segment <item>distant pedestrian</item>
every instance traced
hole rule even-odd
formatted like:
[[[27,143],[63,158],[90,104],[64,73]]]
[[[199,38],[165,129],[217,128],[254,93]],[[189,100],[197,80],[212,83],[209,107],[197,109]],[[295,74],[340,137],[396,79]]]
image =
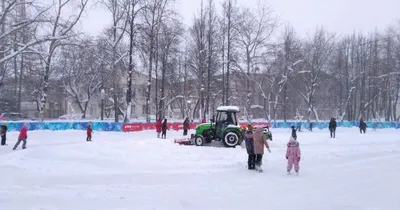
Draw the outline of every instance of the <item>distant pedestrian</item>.
[[[329,126],[330,136],[331,138],[335,138],[336,129],[337,125],[335,118],[331,118],[330,123],[329,121]]]
[[[167,125],[167,119],[164,119],[163,123],[162,124],[162,134],[161,138],[164,139],[166,139]]]
[[[7,132],[8,128],[7,123],[3,123],[0,129],[1,141],[1,146],[7,146],[6,141]]]
[[[359,127],[361,135],[363,132],[365,135],[366,131],[367,125],[363,119],[360,119]]]
[[[295,126],[291,126],[291,131],[292,131],[291,135],[296,141],[297,139],[297,128],[296,130]]]
[[[183,136],[186,136],[188,134],[188,130],[190,129],[189,119],[187,116],[183,123]]]
[[[161,133],[162,129],[162,120],[160,117],[156,122],[156,126],[155,124],[157,134],[157,138],[160,138]]]
[[[23,124],[22,128],[20,130],[19,137],[18,135],[18,140],[14,147],[13,146],[13,150],[17,150],[16,149],[19,145],[21,142],[21,141],[23,142],[22,149],[26,149],[27,139],[28,135],[27,137],[27,129],[28,131],[27,126],[28,128],[27,124]]]
[[[313,122],[310,122],[309,127],[309,131],[312,132],[313,126]]]
[[[91,138],[92,140],[92,135],[93,131],[92,128],[92,124],[93,123],[89,122],[86,130],[87,136],[86,142],[87,141],[92,141]]]

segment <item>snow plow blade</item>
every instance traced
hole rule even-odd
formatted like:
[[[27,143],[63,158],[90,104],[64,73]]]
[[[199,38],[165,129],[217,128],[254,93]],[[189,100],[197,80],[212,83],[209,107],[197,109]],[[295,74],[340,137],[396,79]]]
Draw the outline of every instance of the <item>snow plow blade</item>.
[[[194,143],[190,137],[178,137],[174,138],[174,143],[176,143],[182,145],[194,145]]]

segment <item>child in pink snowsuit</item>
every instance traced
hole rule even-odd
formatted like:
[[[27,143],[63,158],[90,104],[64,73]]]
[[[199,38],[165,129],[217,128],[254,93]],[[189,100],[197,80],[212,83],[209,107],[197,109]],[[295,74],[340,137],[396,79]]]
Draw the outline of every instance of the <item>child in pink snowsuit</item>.
[[[287,144],[286,159],[288,160],[287,171],[289,175],[294,165],[294,169],[297,174],[298,174],[299,170],[299,165],[301,154],[300,148],[299,146],[299,142],[292,137],[291,137],[289,142]]]

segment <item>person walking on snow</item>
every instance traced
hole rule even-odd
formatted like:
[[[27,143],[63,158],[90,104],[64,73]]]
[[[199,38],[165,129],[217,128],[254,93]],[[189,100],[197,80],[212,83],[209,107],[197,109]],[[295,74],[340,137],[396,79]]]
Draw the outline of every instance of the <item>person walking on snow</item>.
[[[162,124],[162,137],[160,138],[165,139],[166,139],[167,124],[167,119],[164,119],[163,123]]]
[[[292,133],[291,135],[296,141],[297,139],[297,129],[293,126],[291,126]]]
[[[183,136],[186,136],[188,132],[189,128],[190,129],[189,119],[187,116],[183,123]]]
[[[13,148],[13,150],[17,150],[16,149],[19,145],[21,142],[21,141],[23,142],[22,149],[26,149],[26,145],[27,143],[26,141],[28,136],[27,135],[27,126],[28,128],[27,124],[23,124],[22,129],[21,127],[17,143],[15,145]]]
[[[3,123],[0,130],[1,138],[1,146],[7,146],[6,141],[7,129],[8,131],[7,123]]]
[[[247,129],[245,132],[244,139],[248,156],[248,170],[255,170],[255,159],[254,148],[253,131],[253,127],[250,123],[248,126],[247,124]]]
[[[363,132],[365,135],[366,131],[367,125],[363,119],[360,119],[359,127],[361,135]]]
[[[162,129],[162,121],[160,117],[156,122],[156,126],[155,124],[157,134],[157,138],[160,138],[160,136]]]
[[[93,123],[89,122],[86,130],[87,136],[86,142],[87,141],[92,141],[91,138],[92,140],[92,135],[93,131],[92,128],[92,124]]]
[[[300,150],[299,143],[300,142],[296,141],[292,136],[287,144],[286,158],[288,162],[287,169],[287,173],[290,174],[294,164],[294,169],[297,175],[299,172],[299,164],[301,156],[301,152]]]
[[[264,147],[268,149],[269,152],[271,152],[269,148],[268,142],[263,133],[263,128],[261,127],[257,127],[253,133],[254,148],[255,160],[255,170],[259,172],[263,172],[262,167],[261,169],[262,164],[262,160],[264,152]]]
[[[329,127],[330,135],[331,138],[335,138],[336,129],[337,125],[336,120],[333,118],[332,117],[329,123]]]

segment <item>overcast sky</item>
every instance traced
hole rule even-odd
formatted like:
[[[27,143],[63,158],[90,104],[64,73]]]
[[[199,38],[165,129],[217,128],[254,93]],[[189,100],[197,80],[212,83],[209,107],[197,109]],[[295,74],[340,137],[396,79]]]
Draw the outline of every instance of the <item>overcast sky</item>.
[[[390,24],[394,23],[400,19],[400,0],[269,0],[269,3],[275,12],[279,17],[282,24],[290,23],[296,30],[299,36],[304,36],[312,33],[317,26],[323,26],[330,31],[342,35],[348,34],[354,31],[359,32],[370,32],[376,29],[384,30]],[[90,6],[83,18],[81,24],[82,30],[92,35],[98,35],[104,27],[110,23],[110,16],[104,8],[100,5],[94,2],[98,0],[90,0]],[[191,24],[194,14],[199,12],[201,0],[177,0],[175,7],[183,18],[183,22],[187,25]],[[254,8],[259,0],[236,0],[239,5],[246,5]],[[214,0],[218,8],[223,0]]]

